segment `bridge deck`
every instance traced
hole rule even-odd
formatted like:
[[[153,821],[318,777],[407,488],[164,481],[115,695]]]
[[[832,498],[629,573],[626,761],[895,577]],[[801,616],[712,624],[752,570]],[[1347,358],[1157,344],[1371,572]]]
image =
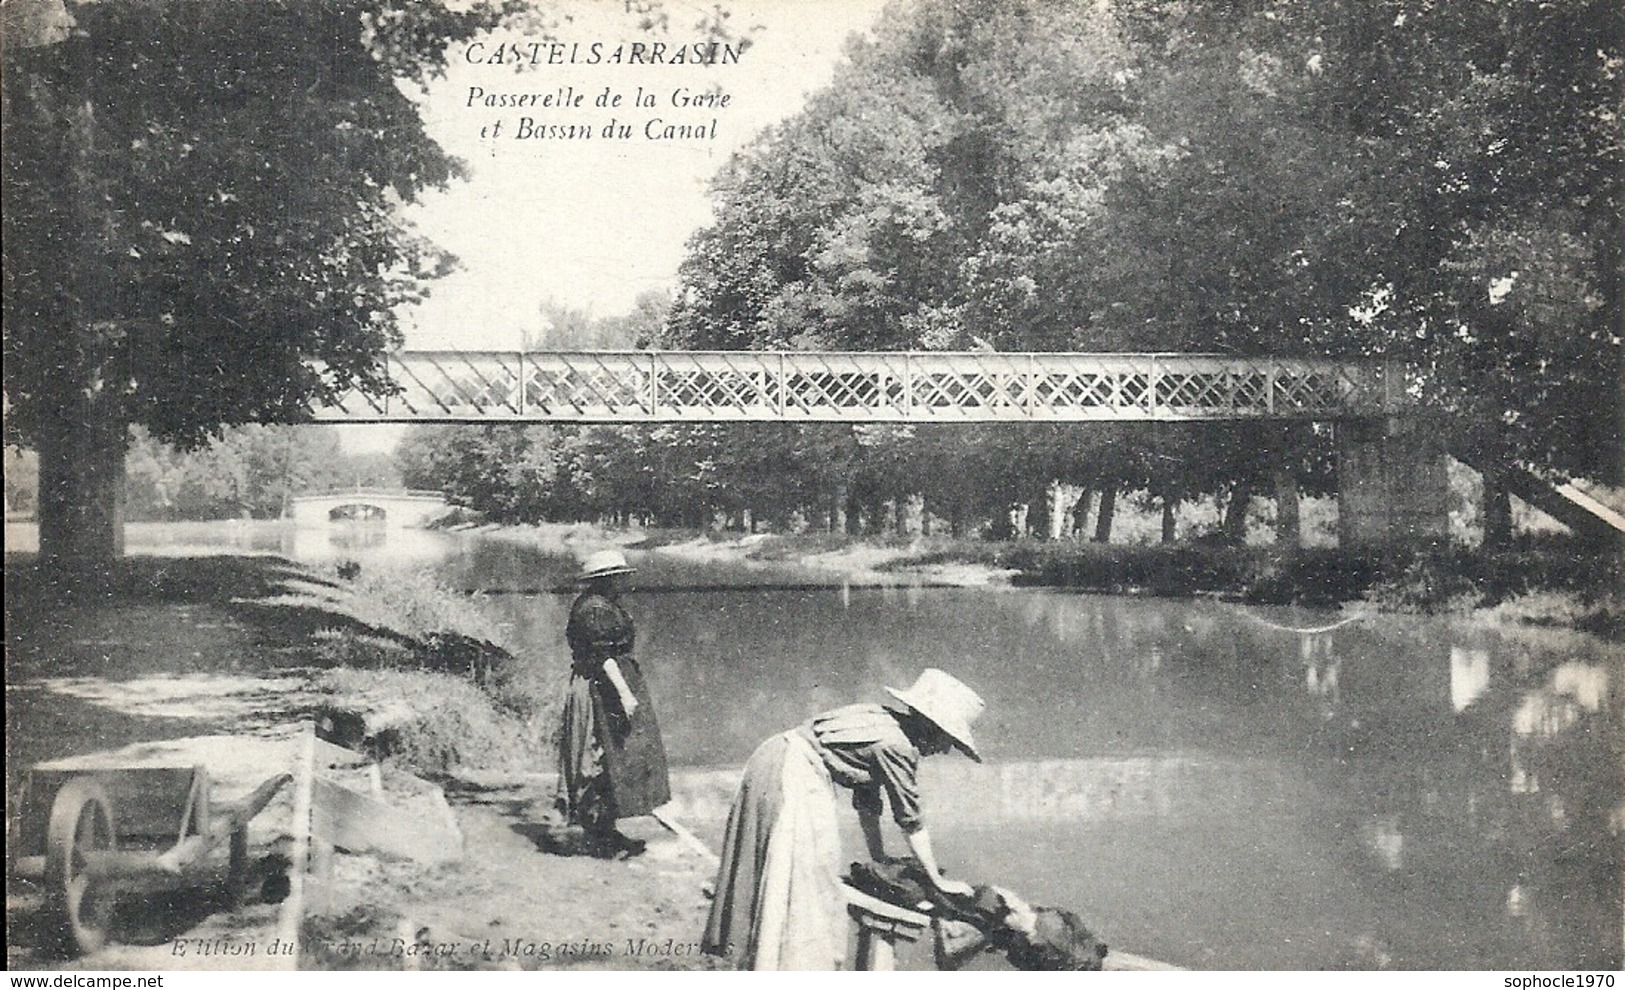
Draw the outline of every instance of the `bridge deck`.
[[[383,400],[354,393],[316,414],[323,420],[378,422],[432,421],[593,423],[778,421],[919,422],[1078,421],[1261,419],[1342,419],[1382,415],[1389,407],[1393,389],[1381,363],[1171,354],[919,352],[512,352],[400,351],[389,358],[389,376],[400,392]]]

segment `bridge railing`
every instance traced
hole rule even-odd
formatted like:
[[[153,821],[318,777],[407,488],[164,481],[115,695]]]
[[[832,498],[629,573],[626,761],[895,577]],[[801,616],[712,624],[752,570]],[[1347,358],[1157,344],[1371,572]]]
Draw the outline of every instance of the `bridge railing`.
[[[293,501],[346,500],[361,498],[406,500],[416,501],[431,500],[444,501],[445,493],[435,490],[391,489],[368,487],[355,487],[351,488],[316,492],[306,492],[291,497]]]
[[[399,393],[379,399],[354,392],[316,414],[322,420],[606,423],[779,421],[924,422],[1195,420],[1232,419],[1340,419],[1378,416],[1390,411],[1391,386],[1382,363],[1174,354],[919,352],[639,352],[399,351],[389,357],[388,373]]]

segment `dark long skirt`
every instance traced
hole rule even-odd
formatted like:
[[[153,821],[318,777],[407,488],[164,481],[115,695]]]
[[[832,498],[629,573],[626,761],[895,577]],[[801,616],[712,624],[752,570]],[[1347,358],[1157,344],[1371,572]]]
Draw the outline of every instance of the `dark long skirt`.
[[[585,827],[589,831],[604,831],[617,819],[645,815],[671,799],[665,753],[656,715],[637,661],[626,656],[616,662],[639,704],[630,720],[623,714],[613,684],[578,673],[572,674],[564,708],[558,755],[559,788],[557,802],[569,823]]]

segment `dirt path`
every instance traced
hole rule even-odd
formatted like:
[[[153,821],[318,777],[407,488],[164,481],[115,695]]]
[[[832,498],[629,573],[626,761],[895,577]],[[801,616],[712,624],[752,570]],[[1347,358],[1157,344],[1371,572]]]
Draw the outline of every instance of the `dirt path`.
[[[268,753],[320,701],[306,644],[312,631],[344,620],[306,608],[270,607],[289,580],[308,581],[310,574],[273,558],[130,558],[108,594],[84,602],[52,601],[30,582],[31,562],[8,556],[6,568],[6,717],[8,836],[16,823],[21,774],[35,764],[95,753],[122,763],[136,753],[172,765],[206,764],[222,795],[244,791],[285,759]],[[307,925],[301,967],[324,969],[710,968],[714,961],[693,954],[708,905],[700,892],[711,865],[649,818],[627,823],[627,831],[649,841],[645,855],[628,861],[563,858],[539,851],[531,809],[546,806],[544,784],[522,779],[453,790],[449,796],[465,840],[462,861],[429,868],[408,862],[338,854],[333,897]],[[232,911],[212,893],[224,865],[216,861],[181,883],[134,890],[119,900],[116,943],[82,960],[54,956],[39,925],[42,888],[7,873],[7,961],[9,969],[256,969],[291,965],[276,949],[280,906],[260,899]],[[263,863],[287,849],[292,798],[284,793],[256,821],[252,854]]]
[[[510,786],[453,793],[453,804],[464,838],[464,860],[427,870],[409,864],[350,857],[337,868],[348,877],[349,898],[329,905],[306,943],[314,968],[497,969],[716,969],[716,961],[699,955],[697,945],[709,905],[700,888],[711,877],[712,865],[650,818],[623,822],[623,831],[647,841],[647,852],[633,859],[613,861],[553,856],[539,851],[535,811],[545,807],[550,790],[545,783],[517,782]]]

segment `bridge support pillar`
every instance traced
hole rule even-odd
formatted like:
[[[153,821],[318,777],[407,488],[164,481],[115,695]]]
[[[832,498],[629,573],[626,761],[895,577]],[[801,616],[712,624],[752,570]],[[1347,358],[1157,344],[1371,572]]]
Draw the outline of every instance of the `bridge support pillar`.
[[[1421,416],[1339,422],[1337,428],[1339,543],[1342,547],[1415,546],[1447,540],[1449,533],[1449,491],[1445,448],[1437,430],[1431,430]]]

